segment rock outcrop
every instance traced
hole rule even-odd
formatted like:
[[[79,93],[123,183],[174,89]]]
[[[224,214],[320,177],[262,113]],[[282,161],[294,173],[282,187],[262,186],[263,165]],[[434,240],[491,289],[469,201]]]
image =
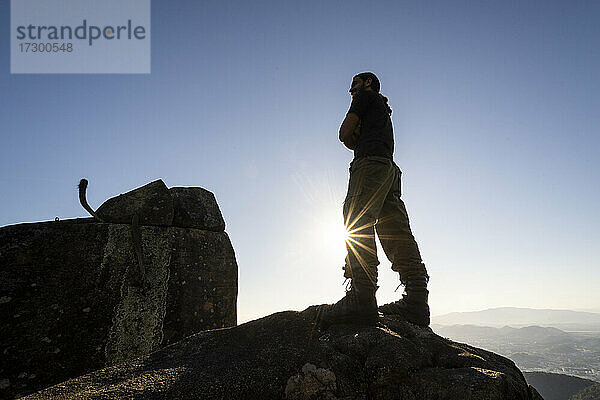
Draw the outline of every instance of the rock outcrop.
[[[302,312],[282,312],[235,327],[201,332],[149,355],[119,365],[111,366],[63,383],[26,397],[30,400],[54,398],[67,399],[245,399],[387,399],[422,400],[426,399],[537,400],[542,398],[525,381],[522,374],[512,361],[496,354],[439,337],[431,331],[386,317],[375,327],[335,325],[323,330],[316,325],[314,307]]]
[[[162,180],[157,180],[134,190],[107,200],[98,209],[96,213],[103,221],[112,223],[131,224],[133,214],[138,214],[140,225],[167,226],[174,226],[220,232],[225,231],[225,224],[215,198],[211,192],[199,187],[179,187],[167,188]]]
[[[237,266],[231,242],[224,230],[225,225],[213,194],[201,188],[167,188],[162,181],[157,181],[107,201],[96,211],[105,222],[99,223],[92,218],[13,225],[0,229],[0,398],[14,398],[92,371],[146,354],[203,330],[236,326]],[[139,227],[132,230],[132,214],[139,215]]]

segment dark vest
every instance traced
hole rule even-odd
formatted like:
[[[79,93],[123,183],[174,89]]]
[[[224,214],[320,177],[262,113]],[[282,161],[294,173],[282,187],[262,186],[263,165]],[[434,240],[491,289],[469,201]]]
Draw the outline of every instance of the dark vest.
[[[392,159],[394,147],[393,128],[391,120],[383,97],[378,92],[362,90],[356,93],[353,99],[348,113],[352,112],[358,115],[361,125],[361,132],[354,153],[354,159],[369,155],[374,156],[380,156]]]

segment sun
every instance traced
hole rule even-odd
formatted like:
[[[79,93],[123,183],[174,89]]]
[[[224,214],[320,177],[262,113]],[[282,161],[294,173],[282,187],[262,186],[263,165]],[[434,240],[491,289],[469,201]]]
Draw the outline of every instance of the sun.
[[[321,219],[317,222],[315,238],[319,241],[319,244],[327,249],[345,251],[345,244],[349,236],[349,235],[342,221],[331,217],[326,217]]]

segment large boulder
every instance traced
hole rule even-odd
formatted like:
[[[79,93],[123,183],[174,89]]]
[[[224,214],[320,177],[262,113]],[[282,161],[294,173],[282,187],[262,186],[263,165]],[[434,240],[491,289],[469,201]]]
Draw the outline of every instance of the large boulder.
[[[172,226],[174,214],[173,199],[168,189],[162,180],[157,180],[141,187],[107,200],[96,210],[96,213],[104,222],[126,224],[131,224],[133,215],[137,214],[139,218],[139,224],[144,225]]]
[[[184,196],[188,200],[179,202],[179,212],[174,211],[172,194],[160,180],[124,195],[111,206],[108,200],[103,215],[113,223],[98,223],[92,218],[13,225],[0,228],[0,399],[23,395],[106,366],[122,362],[151,352],[203,330],[235,326],[236,322],[237,282],[237,267],[234,251],[228,236],[215,221],[220,214],[213,195],[201,188],[185,188],[192,193],[201,192],[207,202],[194,205],[193,199],[201,196]],[[196,222],[186,223],[186,227],[164,226],[185,211]],[[135,229],[129,224],[133,210],[142,210],[139,227]],[[212,221],[211,230],[198,229],[202,221]],[[198,209],[212,213],[203,218]],[[127,208],[127,199],[137,206]]]
[[[225,222],[222,216],[216,200],[214,194],[209,191],[199,187],[172,187],[169,190],[173,198],[174,212],[174,218],[173,225],[181,227],[190,227],[213,231],[225,231]]]
[[[295,399],[394,399],[415,400],[419,399],[541,400],[539,394],[526,383],[521,372],[512,361],[496,354],[437,336],[433,331],[389,318],[383,318],[377,327],[337,325],[321,330],[316,323],[317,314],[311,308],[303,312],[282,312],[232,328],[204,331],[154,353],[119,365],[108,367],[68,381],[26,397],[30,400],[54,398],[67,399]]]
[[[163,181],[159,179],[140,187],[107,200],[96,210],[96,214],[105,222],[112,223],[131,224],[133,215],[138,214],[140,225],[167,226],[174,226],[186,228],[193,228],[218,232],[223,232],[225,228],[225,223],[215,197],[213,193],[200,187],[176,187],[168,188]]]

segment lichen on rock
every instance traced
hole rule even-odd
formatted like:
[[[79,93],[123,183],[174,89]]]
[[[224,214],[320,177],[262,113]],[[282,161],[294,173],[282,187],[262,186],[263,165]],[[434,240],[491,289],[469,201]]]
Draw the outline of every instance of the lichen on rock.
[[[168,231],[150,227],[143,227],[141,231],[144,245],[145,277],[141,287],[134,284],[136,280],[134,276],[135,263],[129,262],[129,272],[123,275],[123,281],[120,289],[121,299],[115,308],[112,326],[110,330],[105,348],[106,359],[108,365],[119,363],[149,353],[159,347],[163,339],[163,323],[165,315],[169,276],[169,268],[171,253],[171,236]],[[123,226],[115,226],[109,229],[109,237],[107,243],[112,259],[118,254],[131,253],[131,243],[128,230]]]
[[[318,368],[314,364],[306,363],[302,368],[302,373],[296,374],[288,379],[285,390],[286,399],[293,400],[311,400],[315,399],[338,400],[334,393],[336,389],[336,378],[334,373],[328,369]]]

